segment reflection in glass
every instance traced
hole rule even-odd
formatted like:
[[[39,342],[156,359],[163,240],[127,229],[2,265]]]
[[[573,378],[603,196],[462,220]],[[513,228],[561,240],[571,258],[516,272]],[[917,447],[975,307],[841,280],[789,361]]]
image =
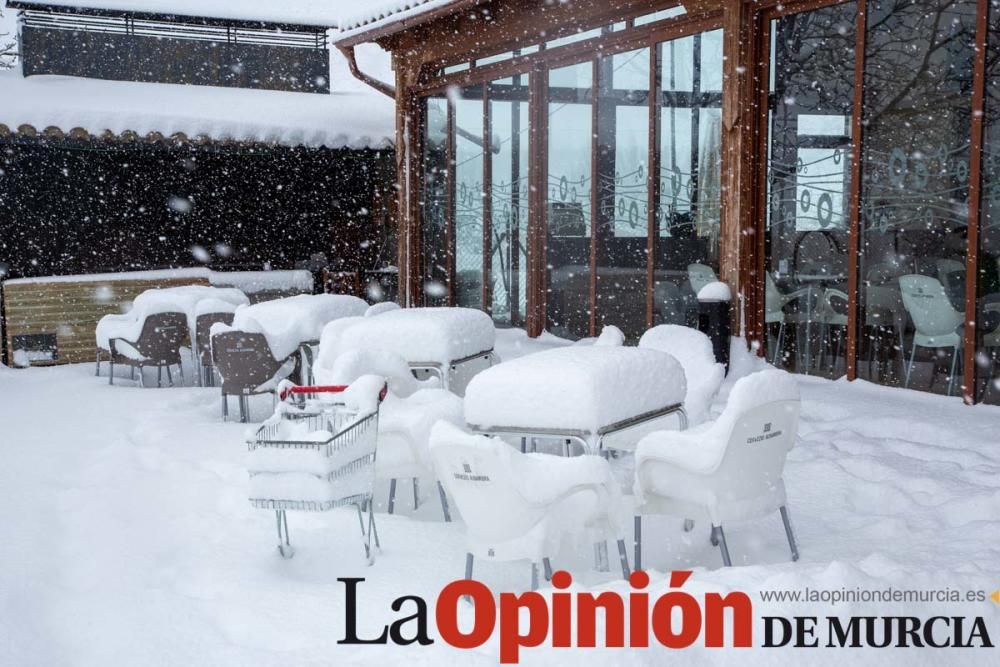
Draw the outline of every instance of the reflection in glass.
[[[697,325],[696,289],[707,281],[715,280],[718,269],[721,185],[721,104],[722,52],[721,31],[717,30],[661,43],[657,52],[660,88],[658,197],[654,235],[654,283],[653,306],[655,323]]]
[[[648,217],[647,195],[649,111],[649,48],[645,48],[599,59],[598,137],[597,160],[598,185],[596,313],[599,332],[604,324],[617,325],[629,339],[637,339],[646,328],[646,293]]]
[[[767,348],[771,362],[797,372],[837,376],[844,372],[846,364],[847,298],[851,143],[851,125],[854,91],[855,2],[780,17],[771,22],[769,125],[765,251],[765,324],[768,336]]]
[[[931,0],[914,4],[883,0],[868,2],[865,74],[863,169],[860,248],[861,320],[867,327],[877,322],[898,332],[889,345],[904,347],[899,364],[886,363],[891,355],[885,346],[868,345],[859,367],[864,372],[871,361],[882,370],[871,374],[872,380],[951,392],[960,386],[966,260],[972,82],[977,4],[975,0]]]
[[[479,85],[459,90],[455,100],[455,201],[455,275],[454,296],[456,306],[483,308],[482,280],[483,274],[483,215],[484,211],[483,170],[484,159],[483,152],[484,121],[483,98],[483,87]]]
[[[546,256],[546,302],[548,329],[557,335],[572,338],[581,338],[590,334],[590,273],[589,266],[591,233],[592,141],[592,64],[588,62],[549,71],[548,163],[546,221],[547,233]]]
[[[447,101],[443,98],[426,98],[425,103],[425,129],[422,160],[423,188],[421,192],[424,300],[425,305],[445,305],[447,294],[447,255],[446,238],[447,172]]]
[[[496,321],[522,327],[526,310],[527,263],[528,151],[529,128],[528,107],[528,74],[523,74],[491,83],[489,87],[490,102],[491,168],[491,220],[489,244],[493,317]]]
[[[984,130],[982,159],[980,244],[977,265],[978,281],[977,352],[976,356],[979,400],[1000,405],[1000,301],[1000,0],[991,0],[988,23],[992,28],[988,36]]]

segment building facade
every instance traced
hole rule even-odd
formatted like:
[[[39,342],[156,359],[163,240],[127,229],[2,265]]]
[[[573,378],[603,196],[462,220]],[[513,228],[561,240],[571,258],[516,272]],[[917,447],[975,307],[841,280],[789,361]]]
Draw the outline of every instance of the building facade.
[[[698,287],[717,277],[734,289],[735,324],[760,354],[793,371],[961,394],[968,401],[998,402],[996,353],[1000,340],[1000,0],[693,0],[457,1],[407,4],[397,13],[381,11],[341,28],[340,49],[374,40],[393,53],[396,78],[398,178],[401,188],[400,280],[411,305],[441,303],[482,308],[504,323],[576,338],[597,334],[604,324],[616,324],[632,339],[654,324],[692,322]]]

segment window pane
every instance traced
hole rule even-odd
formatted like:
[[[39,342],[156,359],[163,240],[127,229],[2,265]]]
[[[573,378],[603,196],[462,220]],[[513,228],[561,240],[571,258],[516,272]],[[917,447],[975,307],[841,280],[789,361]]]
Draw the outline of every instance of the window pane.
[[[592,63],[587,63],[549,71],[548,162],[546,223],[547,227],[546,290],[548,329],[557,335],[573,338],[588,336],[590,327],[590,270],[592,134]]]
[[[1000,404],[1000,363],[996,360],[1000,352],[1000,0],[991,0],[990,6],[986,80],[986,98],[982,163],[982,182],[980,244],[977,266],[978,274],[978,332],[977,375],[980,379],[977,389],[980,399],[995,404]]]
[[[599,62],[598,138],[597,165],[598,179],[597,262],[596,311],[599,329],[606,324],[619,326],[629,339],[637,339],[646,328],[647,220],[647,191],[649,124],[649,48],[638,50],[602,58]]]
[[[423,256],[424,304],[429,305],[442,305],[446,303],[447,289],[446,207],[447,191],[447,101],[443,98],[427,98],[425,102],[425,129],[422,160],[423,188],[421,194]]]
[[[490,240],[492,311],[495,321],[517,326],[522,325],[526,311],[527,259],[528,149],[529,127],[528,104],[528,74],[522,74],[515,77],[493,82],[490,86],[490,133],[493,139],[491,150],[491,206],[492,218]]]
[[[960,387],[960,379],[951,384],[952,370],[960,376],[966,259],[972,82],[976,12],[976,0],[930,0],[914,4],[873,0],[868,5],[865,80],[860,276],[865,287],[861,295],[861,320],[867,332],[863,361],[874,362],[871,379],[893,384],[909,382],[911,386],[943,392]],[[906,364],[898,353],[898,347],[906,351]]]
[[[767,191],[768,200],[765,245],[765,321],[769,358],[776,364],[797,372],[837,376],[845,371],[847,308],[848,207],[850,198],[851,121],[854,95],[855,2],[782,17],[771,22],[771,41]]]
[[[459,92],[455,101],[455,221],[455,282],[454,293],[456,305],[482,309],[483,241],[483,147],[484,125],[483,86],[472,86]]]
[[[659,44],[658,52],[661,90],[659,130],[659,192],[654,229],[654,322],[697,326],[696,289],[717,276],[721,188],[721,93],[714,90],[721,81],[722,53],[721,31],[712,31]]]

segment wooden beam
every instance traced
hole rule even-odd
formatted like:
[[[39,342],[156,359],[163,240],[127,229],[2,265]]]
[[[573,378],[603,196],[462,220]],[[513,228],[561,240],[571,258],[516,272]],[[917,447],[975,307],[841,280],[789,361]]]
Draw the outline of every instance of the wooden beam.
[[[988,16],[990,9],[988,0],[979,0],[977,7],[977,18],[973,80],[972,114],[969,176],[966,280],[963,364],[963,399],[968,405],[976,401],[976,367],[975,360],[978,324],[978,264],[982,193],[982,168],[986,78],[987,28]]]

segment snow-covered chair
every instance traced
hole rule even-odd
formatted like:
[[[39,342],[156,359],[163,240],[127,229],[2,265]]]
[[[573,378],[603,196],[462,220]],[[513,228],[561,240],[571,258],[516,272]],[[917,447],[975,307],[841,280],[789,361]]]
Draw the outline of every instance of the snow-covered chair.
[[[144,384],[143,369],[150,366],[157,368],[157,387],[162,386],[162,370],[166,368],[169,384],[173,387],[173,380],[170,368],[171,364],[177,366],[183,379],[183,369],[180,353],[180,349],[188,339],[187,318],[183,312],[157,312],[139,313],[132,321],[116,321],[117,327],[106,326],[101,335],[107,335],[110,353],[109,384],[114,384],[114,369],[116,364],[139,369],[140,384]]]
[[[716,361],[711,340],[704,333],[689,327],[668,324],[654,327],[643,334],[638,343],[638,347],[658,350],[670,354],[679,361],[683,368],[688,388],[683,402],[690,424],[700,424],[708,415],[709,408],[725,377],[725,366]]]
[[[754,518],[780,511],[793,560],[798,560],[798,552],[788,517],[782,473],[787,454],[795,444],[800,406],[798,388],[794,377],[780,370],[769,369],[746,376],[735,383],[725,409],[717,420],[684,432],[662,431],[648,435],[637,446],[635,457],[635,489],[639,515],[664,514],[687,519],[708,519],[712,524],[712,542],[720,547],[725,565],[732,565],[723,530],[723,523]],[[637,518],[636,567],[641,563],[641,524]]]
[[[240,412],[240,422],[249,421],[249,396],[276,392],[279,383],[289,377],[297,368],[297,356],[294,352],[283,358],[274,357],[265,335],[258,333],[249,333],[232,329],[221,323],[215,323],[211,329],[212,359],[221,376],[222,415],[224,420],[228,418],[228,396],[237,396]]]
[[[400,479],[412,481],[414,510],[419,506],[419,485],[421,480],[437,485],[443,514],[446,521],[451,519],[446,497],[443,488],[438,485],[429,453],[428,446],[431,428],[435,422],[444,421],[456,424],[463,423],[462,400],[453,393],[437,387],[434,380],[421,382],[414,378],[405,359],[392,352],[381,350],[348,350],[327,365],[325,360],[315,368],[317,381],[324,385],[349,385],[365,375],[375,375],[385,378],[389,389],[381,408],[378,429],[378,450],[376,460],[376,478],[389,481],[388,513],[394,513],[397,484]]]
[[[211,327],[217,323],[231,325],[238,305],[226,300],[213,298],[199,300],[195,307],[195,315],[194,338],[192,342],[194,346],[199,369],[199,382],[204,386],[214,386],[215,371],[211,347]]]
[[[450,424],[439,422],[431,430],[430,450],[439,479],[452,497],[466,525],[467,558],[465,576],[471,579],[474,557],[503,561],[529,560],[532,565],[532,588],[538,588],[538,563],[543,564],[546,579],[551,578],[550,558],[557,553],[563,538],[589,534],[587,543],[612,539],[617,540],[623,576],[628,579],[629,567],[622,532],[616,521],[620,505],[620,490],[607,461],[599,456],[559,457],[542,454],[522,454],[497,438],[470,434]]]

